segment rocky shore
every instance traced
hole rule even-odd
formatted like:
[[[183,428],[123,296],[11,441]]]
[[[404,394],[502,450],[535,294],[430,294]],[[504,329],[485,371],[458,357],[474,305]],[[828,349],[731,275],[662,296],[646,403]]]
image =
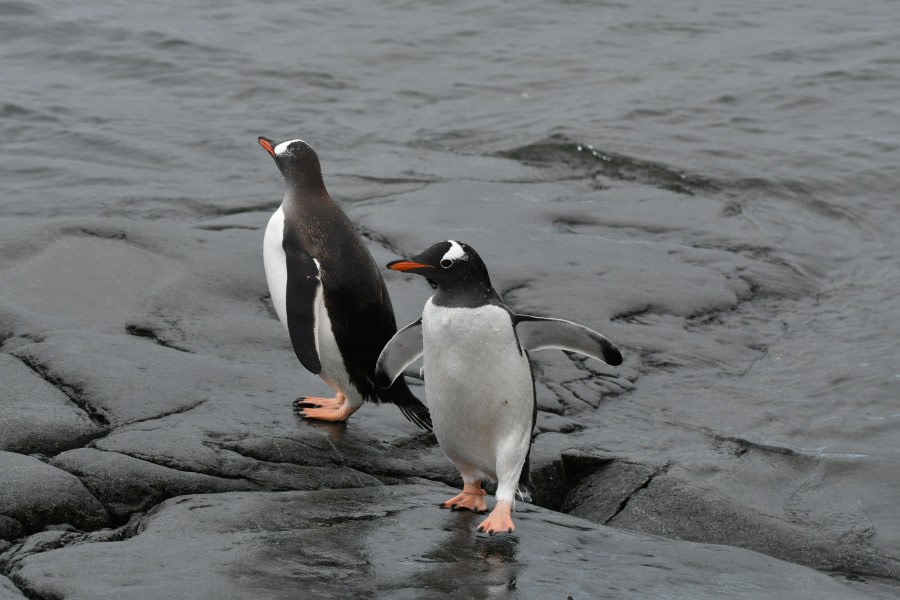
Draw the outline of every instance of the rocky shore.
[[[389,406],[366,406],[345,426],[302,421],[290,411],[293,398],[327,389],[298,365],[268,300],[261,264],[262,230],[275,203],[258,198],[245,205],[187,205],[172,219],[168,202],[147,201],[121,215],[0,218],[0,508],[0,598],[252,598],[323,597],[434,598],[552,597],[595,598],[890,598],[900,578],[900,519],[896,510],[897,455],[815,450],[822,427],[806,427],[813,406],[829,406],[828,392],[784,398],[782,381],[830,373],[837,386],[841,352],[828,355],[815,318],[852,301],[852,292],[822,277],[838,268],[825,249],[841,237],[828,212],[757,211],[729,198],[731,184],[673,171],[664,165],[598,153],[566,138],[554,137],[515,149],[415,164],[413,173],[387,160],[376,165],[384,180],[362,173],[325,175],[330,189],[365,234],[379,264],[452,236],[476,245],[504,298],[519,312],[567,317],[606,333],[622,348],[626,363],[616,369],[550,350],[533,354],[540,412],[532,455],[534,505],[520,504],[515,535],[490,537],[475,533],[473,516],[436,508],[460,482],[434,441]],[[430,291],[420,282],[385,272],[400,323],[414,321]],[[778,223],[812,232],[798,245],[774,232],[761,242],[758,228]],[[815,365],[797,363],[804,345],[819,353]],[[582,202],[600,182],[612,191]],[[846,436],[886,435],[850,429]]]

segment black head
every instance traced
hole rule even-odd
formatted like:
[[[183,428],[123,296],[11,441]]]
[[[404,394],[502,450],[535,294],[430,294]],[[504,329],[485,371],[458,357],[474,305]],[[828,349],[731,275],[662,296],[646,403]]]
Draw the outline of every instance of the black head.
[[[487,268],[475,250],[465,243],[449,240],[433,245],[422,253],[405,260],[391,261],[386,267],[393,270],[413,273],[425,277],[437,291],[434,299],[437,304],[457,306],[476,306],[500,301],[491,284]]]
[[[264,137],[259,137],[258,142],[274,159],[286,182],[303,187],[311,187],[323,184],[320,162],[316,153],[305,141],[297,139],[285,141],[275,145],[273,141]]]

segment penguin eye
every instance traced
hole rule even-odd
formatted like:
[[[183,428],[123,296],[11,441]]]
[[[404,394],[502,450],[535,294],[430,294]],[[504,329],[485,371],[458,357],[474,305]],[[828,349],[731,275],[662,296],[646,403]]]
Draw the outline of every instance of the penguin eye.
[[[439,264],[442,268],[446,269],[450,268],[453,264],[453,261],[449,259],[442,259]]]

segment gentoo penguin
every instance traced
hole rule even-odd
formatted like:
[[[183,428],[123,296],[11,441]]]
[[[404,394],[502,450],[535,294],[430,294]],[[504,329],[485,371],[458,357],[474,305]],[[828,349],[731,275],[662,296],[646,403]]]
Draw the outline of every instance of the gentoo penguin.
[[[377,266],[350,220],[329,195],[324,184],[319,160],[314,150],[303,140],[290,140],[275,145],[272,140],[260,136],[257,141],[274,159],[285,181],[286,191],[281,205],[269,220],[264,239],[264,266],[270,294],[277,316],[286,329],[296,356],[306,369],[322,378],[336,393],[334,398],[300,397],[294,403],[298,413],[306,418],[344,422],[366,401],[395,403],[408,419],[427,430],[431,428],[429,411],[411,392],[402,378],[387,389],[378,388],[374,382],[374,366],[381,349],[396,331],[396,323],[387,289]]]
[[[581,353],[615,366],[622,363],[621,353],[612,342],[595,331],[569,321],[516,314],[508,308],[492,286],[486,267],[476,252],[469,245],[451,240],[435,244],[417,256],[387,264],[389,269],[423,275],[437,291],[426,302],[421,318],[398,332],[381,352],[376,369],[379,385],[390,385],[407,366],[424,355],[425,386],[436,437],[444,453],[460,471],[464,484],[463,492],[443,503],[441,507],[482,512],[486,510],[482,478],[497,482],[496,507],[477,529],[488,533],[511,532],[515,528],[510,515],[517,491],[524,497],[527,483],[529,454],[536,413],[534,383],[527,351],[553,347]]]

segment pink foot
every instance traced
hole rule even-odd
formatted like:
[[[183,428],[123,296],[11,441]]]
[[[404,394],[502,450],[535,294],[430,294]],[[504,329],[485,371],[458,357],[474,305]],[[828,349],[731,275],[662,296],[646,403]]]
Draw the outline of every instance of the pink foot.
[[[511,518],[511,507],[509,502],[502,501],[498,501],[496,507],[484,521],[478,526],[478,531],[487,533],[492,536],[495,533],[503,532],[510,533],[516,529]]]
[[[344,404],[345,399],[342,393],[333,398],[310,397],[306,396],[297,398],[294,402],[294,406],[299,409],[308,408],[321,408],[338,409]]]
[[[449,508],[453,510],[459,510],[468,509],[475,513],[486,512],[487,506],[484,497],[486,493],[481,487],[481,482],[466,483],[462,492],[456,496],[439,505],[443,508]]]
[[[303,417],[309,419],[337,422],[346,421],[357,409],[350,406],[344,394],[338,393],[335,398],[331,399],[310,397],[298,398],[295,402],[298,414]]]

